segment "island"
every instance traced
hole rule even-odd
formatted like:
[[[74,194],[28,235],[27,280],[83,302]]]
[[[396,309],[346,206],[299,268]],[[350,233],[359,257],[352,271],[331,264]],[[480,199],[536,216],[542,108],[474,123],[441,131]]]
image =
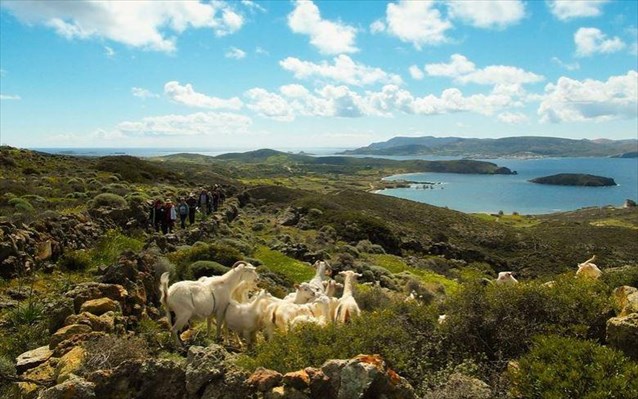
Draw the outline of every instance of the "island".
[[[609,186],[615,186],[617,185],[613,178],[599,176],[587,174],[562,173],[559,174],[531,179],[529,181],[533,183],[553,185],[578,186],[596,187]]]

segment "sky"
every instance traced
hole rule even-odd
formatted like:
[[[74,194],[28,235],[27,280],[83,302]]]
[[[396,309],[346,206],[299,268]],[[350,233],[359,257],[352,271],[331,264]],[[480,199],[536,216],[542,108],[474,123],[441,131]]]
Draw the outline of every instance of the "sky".
[[[47,147],[262,148],[341,148],[362,146],[397,136],[448,136],[490,138],[533,135],[583,139],[638,139],[638,0],[555,1],[551,0],[377,1],[84,1],[48,1],[0,0],[0,143],[27,148]]]

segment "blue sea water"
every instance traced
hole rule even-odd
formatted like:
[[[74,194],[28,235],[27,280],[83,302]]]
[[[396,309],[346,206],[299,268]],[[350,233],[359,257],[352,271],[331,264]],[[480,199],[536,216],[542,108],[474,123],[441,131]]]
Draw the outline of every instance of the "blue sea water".
[[[519,172],[517,175],[474,175],[439,173],[416,173],[392,176],[387,180],[401,180],[424,181],[436,183],[429,189],[423,189],[421,184],[410,187],[379,191],[383,194],[449,208],[465,212],[483,212],[496,213],[500,211],[507,213],[517,212],[521,214],[542,214],[574,210],[585,207],[598,206],[621,206],[626,199],[638,200],[638,159],[602,158],[544,158],[523,160],[519,159],[494,159],[486,160]],[[532,178],[551,175],[559,173],[585,173],[614,178],[618,185],[609,187],[582,187],[544,185],[528,182]]]

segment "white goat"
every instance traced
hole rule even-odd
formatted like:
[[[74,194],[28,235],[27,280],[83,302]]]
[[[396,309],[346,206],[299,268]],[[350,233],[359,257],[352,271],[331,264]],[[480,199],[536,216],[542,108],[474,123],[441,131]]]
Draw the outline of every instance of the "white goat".
[[[290,320],[290,329],[294,328],[304,323],[308,323],[317,324],[323,326],[332,321],[330,313],[330,307],[331,299],[335,299],[322,294],[314,301],[310,303],[301,305],[300,306],[306,308],[299,312],[299,314]]]
[[[264,328],[264,332],[267,338],[271,337],[275,329],[279,329],[283,331],[287,331],[292,320],[296,317],[303,314],[314,317],[313,308],[309,303],[325,295],[314,287],[308,283],[302,283],[295,286],[297,289],[292,299],[286,299],[288,296],[282,300],[274,300],[268,306],[263,316],[262,321]]]
[[[210,277],[196,281],[180,281],[168,287],[169,272],[162,274],[160,282],[161,301],[166,310],[167,318],[177,345],[181,346],[178,332],[192,319],[207,319],[207,333],[210,334],[210,327],[213,315],[217,323],[217,339],[220,340],[223,323],[223,317],[229,302],[231,293],[241,281],[254,281],[258,278],[255,267],[245,262],[237,262],[230,271],[221,276]],[[175,322],[173,323],[170,313],[172,310],[175,314]]]
[[[517,284],[518,280],[513,277],[513,273],[508,271],[509,272],[499,272],[498,277],[495,281],[496,284],[504,284],[502,285]]]
[[[308,282],[319,289],[323,292],[325,288],[323,282],[326,280],[328,280],[332,270],[328,263],[324,261],[316,261],[313,265],[316,271],[315,276]]]
[[[256,294],[249,303],[240,303],[232,299],[230,300],[225,316],[225,322],[228,329],[237,333],[245,340],[250,347],[255,340],[257,331],[261,328],[260,320],[270,299],[270,294],[263,290]]]
[[[343,284],[337,282],[331,279],[327,281],[325,291],[326,296],[329,298],[329,314],[328,318],[332,323],[335,319],[336,311],[339,301],[335,296],[338,288],[343,288]]]
[[[353,285],[357,277],[361,277],[363,275],[350,270],[349,270],[347,271],[343,271],[338,274],[344,276],[344,286],[343,293],[340,299],[339,299],[337,307],[335,311],[335,322],[345,323],[349,321],[352,317],[359,316],[361,312],[356,301],[353,296]]]
[[[594,264],[592,262],[597,259],[595,254],[590,259],[582,263],[578,264],[578,269],[576,273],[577,276],[582,276],[590,278],[597,279],[602,275],[602,271]]]

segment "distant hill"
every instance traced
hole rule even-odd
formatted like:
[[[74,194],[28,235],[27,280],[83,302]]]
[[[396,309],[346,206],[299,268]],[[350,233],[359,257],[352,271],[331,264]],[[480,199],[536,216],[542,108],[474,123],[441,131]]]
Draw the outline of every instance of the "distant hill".
[[[511,137],[496,139],[482,139],[451,137],[440,137],[427,136],[423,137],[395,137],[385,142],[375,143],[353,150],[343,152],[344,155],[428,155],[470,157],[478,158],[513,157],[574,157],[615,156],[638,151],[638,140],[609,140],[605,139],[593,140],[584,139],[580,140],[550,137],[537,137],[533,136]]]
[[[531,179],[530,182],[540,184],[574,186],[601,187],[602,186],[617,186],[613,178],[599,176],[586,174],[562,173],[559,174]]]

